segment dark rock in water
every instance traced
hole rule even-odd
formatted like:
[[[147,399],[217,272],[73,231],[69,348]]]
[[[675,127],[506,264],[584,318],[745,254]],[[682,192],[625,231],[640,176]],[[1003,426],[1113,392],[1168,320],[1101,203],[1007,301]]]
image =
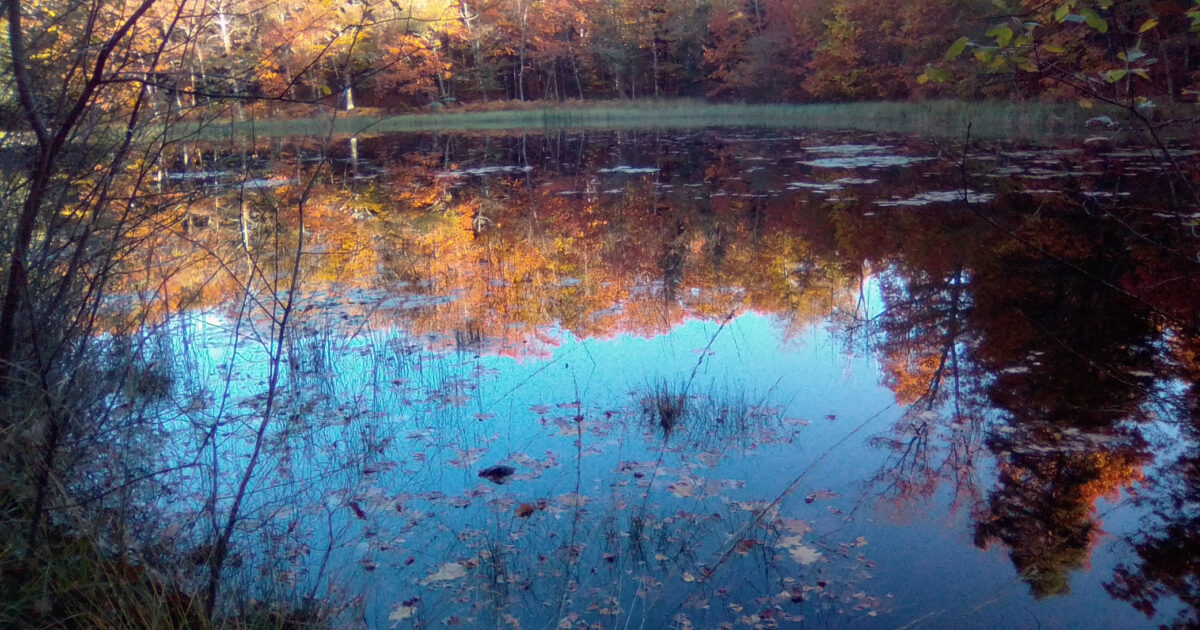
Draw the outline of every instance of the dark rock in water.
[[[488,480],[496,484],[503,484],[512,475],[516,472],[513,467],[505,465],[495,465],[483,469],[479,471],[478,476]]]

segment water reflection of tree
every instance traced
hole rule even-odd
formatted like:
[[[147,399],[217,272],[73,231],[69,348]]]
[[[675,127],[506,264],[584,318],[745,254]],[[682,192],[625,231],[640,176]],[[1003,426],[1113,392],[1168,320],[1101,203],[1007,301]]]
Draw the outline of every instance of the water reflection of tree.
[[[1141,479],[1141,468],[1150,458],[1137,434],[1119,433],[1086,434],[1049,425],[1036,428],[1028,427],[1005,433],[989,441],[989,446],[1000,460],[998,485],[989,493],[987,508],[979,515],[975,530],[976,544],[984,548],[997,541],[1006,545],[1018,574],[1029,585],[1034,596],[1040,598],[1069,592],[1069,572],[1085,567],[1101,532],[1096,503],[1099,498],[1118,499],[1120,490]]]
[[[986,386],[987,397],[1006,415],[1007,426],[994,433],[988,447],[997,455],[1000,476],[976,525],[976,540],[982,547],[999,540],[1008,546],[1016,569],[1038,598],[1069,591],[1068,572],[1085,566],[1100,530],[1096,502],[1100,497],[1119,498],[1119,491],[1142,479],[1141,467],[1153,458],[1135,426],[1148,419],[1146,404],[1159,355],[1154,345],[1160,333],[1149,306],[1115,289],[1135,263],[1129,257],[1124,233],[1103,227],[1083,231],[1086,216],[1065,212],[1025,223],[1036,245],[999,251],[990,264],[979,266],[974,296],[980,342],[974,354],[980,369],[993,376]]]
[[[882,219],[848,211],[839,218],[845,242],[858,245],[887,270],[879,279],[885,309],[869,322],[875,330],[874,348],[884,362],[885,380],[909,410],[889,433],[875,440],[892,452],[876,479],[886,497],[901,508],[932,495],[945,482],[973,468],[973,457],[938,459],[937,448],[969,454],[979,443],[986,408],[1000,411],[1003,423],[993,425],[987,447],[997,460],[998,480],[985,501],[974,506],[976,543],[983,547],[999,542],[1008,547],[1015,567],[1038,598],[1066,592],[1070,571],[1086,566],[1100,531],[1097,500],[1119,498],[1119,491],[1139,481],[1151,456],[1137,426],[1152,417],[1153,381],[1162,373],[1164,321],[1186,322],[1191,316],[1173,300],[1148,302],[1146,287],[1186,280],[1190,263],[1169,248],[1144,248],[1146,237],[1117,222],[1098,224],[1067,197],[1045,199],[1026,211],[1030,198],[1014,195],[986,221],[962,208],[939,213],[898,211]],[[1153,600],[1154,589],[1129,577],[1119,583],[1132,599]],[[1147,257],[1161,274],[1152,282],[1138,270]]]
[[[881,496],[898,512],[932,497],[945,480],[952,485],[954,506],[965,503],[971,509],[981,499],[977,476],[977,456],[981,446],[984,414],[979,400],[963,382],[963,353],[968,352],[969,340],[964,320],[970,308],[966,294],[968,277],[961,264],[947,274],[919,273],[907,277],[888,272],[880,280],[887,310],[879,323],[879,338],[875,346],[883,361],[885,383],[892,389],[898,402],[909,409],[886,434],[874,438],[873,443],[891,450],[888,460],[875,477]]]
[[[1200,627],[1200,449],[1196,445],[1200,438],[1200,397],[1194,385],[1179,396],[1178,405],[1187,410],[1187,422],[1181,428],[1187,447],[1173,460],[1160,465],[1154,480],[1157,492],[1147,498],[1152,511],[1139,530],[1128,540],[1138,558],[1117,565],[1112,580],[1105,585],[1110,595],[1130,602],[1137,609],[1152,617],[1161,607],[1170,610],[1176,607],[1171,598],[1176,598],[1184,605],[1175,610],[1170,627],[1179,629]],[[1173,347],[1178,378],[1194,381],[1200,374],[1200,339],[1193,337],[1174,340]]]

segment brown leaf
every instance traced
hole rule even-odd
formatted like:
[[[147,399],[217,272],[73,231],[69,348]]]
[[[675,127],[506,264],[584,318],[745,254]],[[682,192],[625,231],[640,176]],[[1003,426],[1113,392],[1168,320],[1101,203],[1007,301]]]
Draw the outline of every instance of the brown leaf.
[[[516,510],[516,516],[522,518],[526,518],[535,513],[536,507],[530,503],[520,503]]]
[[[751,552],[758,542],[756,539],[741,539],[735,546],[735,551],[740,554],[745,554]]]

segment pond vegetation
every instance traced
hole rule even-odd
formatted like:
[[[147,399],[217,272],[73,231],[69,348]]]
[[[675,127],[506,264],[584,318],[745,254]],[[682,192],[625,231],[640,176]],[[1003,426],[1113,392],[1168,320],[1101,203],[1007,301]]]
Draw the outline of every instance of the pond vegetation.
[[[511,103],[511,109],[390,115],[375,109],[359,109],[350,114],[315,118],[243,120],[230,123],[212,122],[190,128],[184,125],[175,132],[208,139],[253,136],[368,136],[401,132],[529,131],[587,129],[629,130],[638,129],[696,129],[725,126],[806,129],[855,130],[917,133],[931,137],[961,136],[970,124],[976,138],[1031,140],[1048,136],[1077,137],[1089,122],[1119,117],[1120,108],[1102,106],[1086,110],[1074,104],[1005,102],[933,101],[920,103],[888,102],[791,105],[715,104],[700,101],[647,99],[643,101],[599,103],[579,102],[570,104]],[[1140,128],[1114,130],[1104,123],[1107,132],[1120,131],[1117,137],[1139,137]]]

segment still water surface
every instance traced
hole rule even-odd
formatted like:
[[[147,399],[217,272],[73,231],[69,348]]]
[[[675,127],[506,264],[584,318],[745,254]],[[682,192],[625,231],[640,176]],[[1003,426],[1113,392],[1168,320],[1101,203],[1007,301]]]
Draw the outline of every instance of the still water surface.
[[[963,145],[903,136],[710,129],[695,132],[373,137],[324,149],[298,139],[227,154],[207,149],[177,165],[168,187],[196,195],[175,238],[147,243],[145,276],[129,288],[166,287],[155,350],[171,370],[172,390],[155,408],[173,428],[161,451],[162,465],[191,461],[179,474],[167,517],[181,544],[208,536],[213,505],[227,508],[262,435],[230,571],[244,576],[247,592],[290,592],[343,604],[342,624],[367,627],[626,628],[1132,628],[1197,621],[1200,538],[1197,275],[1196,221],[1160,160],[1144,152],[1057,146]]]

